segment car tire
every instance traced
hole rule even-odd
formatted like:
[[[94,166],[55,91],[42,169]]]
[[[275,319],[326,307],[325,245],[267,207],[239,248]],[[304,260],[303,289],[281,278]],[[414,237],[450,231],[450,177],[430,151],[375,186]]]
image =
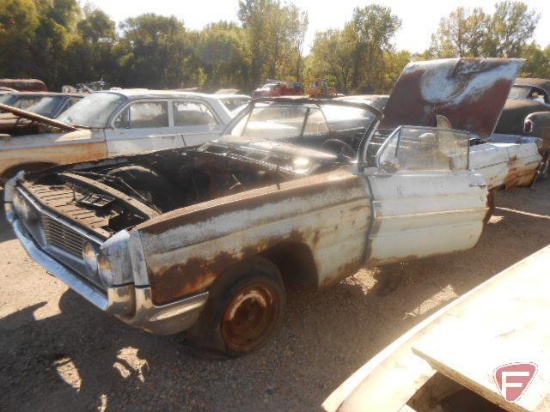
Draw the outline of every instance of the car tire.
[[[210,295],[205,308],[196,324],[186,335],[199,356],[213,357],[236,357],[252,353],[263,347],[282,325],[286,300],[284,285],[280,274],[276,266],[268,260],[260,257],[253,257],[236,265],[229,270],[221,274],[210,289]]]

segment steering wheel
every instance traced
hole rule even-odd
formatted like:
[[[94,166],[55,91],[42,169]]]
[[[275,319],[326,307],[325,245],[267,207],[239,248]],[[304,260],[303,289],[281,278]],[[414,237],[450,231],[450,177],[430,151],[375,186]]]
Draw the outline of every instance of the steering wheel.
[[[341,140],[332,138],[333,139],[329,139],[322,143],[321,148],[330,151],[330,152],[343,157],[350,160],[354,159],[356,155],[356,151],[347,143]]]

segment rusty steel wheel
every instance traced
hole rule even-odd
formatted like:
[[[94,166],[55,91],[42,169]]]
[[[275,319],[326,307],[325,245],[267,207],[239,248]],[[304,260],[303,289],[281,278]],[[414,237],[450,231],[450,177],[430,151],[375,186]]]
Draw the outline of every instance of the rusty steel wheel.
[[[199,319],[192,329],[187,334],[189,340],[194,346],[198,355],[211,357],[218,355],[233,357],[241,356],[256,351],[265,345],[281,325],[284,317],[285,299],[284,285],[277,267],[268,260],[261,257],[253,257],[234,266],[220,275],[211,287],[209,299]]]
[[[229,349],[234,352],[250,352],[263,345],[264,341],[271,335],[271,331],[276,324],[281,312],[281,304],[278,292],[274,286],[262,281],[249,284],[238,291],[228,303],[223,314],[221,329],[222,338]]]

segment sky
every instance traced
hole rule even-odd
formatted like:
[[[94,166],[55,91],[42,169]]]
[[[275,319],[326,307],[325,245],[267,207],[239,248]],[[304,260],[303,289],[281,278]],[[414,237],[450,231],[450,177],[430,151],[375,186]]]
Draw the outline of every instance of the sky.
[[[331,29],[342,29],[345,23],[351,20],[354,8],[377,4],[391,8],[392,12],[401,19],[402,25],[394,39],[397,49],[420,53],[429,47],[431,36],[437,29],[440,20],[461,6],[467,8],[482,7],[487,14],[492,14],[497,0],[378,0],[373,2],[353,0],[340,0],[332,2],[324,2],[317,0],[282,0],[281,3],[294,4],[309,15],[309,25],[303,50],[307,53],[311,47],[316,32]],[[129,17],[133,17],[146,13],[152,13],[168,16],[174,16],[183,22],[186,27],[193,30],[199,30],[209,23],[222,20],[238,22],[238,0],[91,0],[90,2],[105,12],[118,23]],[[531,10],[537,11],[541,17],[533,39],[543,48],[550,45],[550,0],[523,0]]]

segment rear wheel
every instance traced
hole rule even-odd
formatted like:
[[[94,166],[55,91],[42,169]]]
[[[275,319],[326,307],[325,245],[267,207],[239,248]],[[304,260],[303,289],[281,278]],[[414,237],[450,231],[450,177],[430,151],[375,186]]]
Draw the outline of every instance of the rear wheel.
[[[200,354],[208,354],[217,353],[224,356],[235,357],[244,355],[262,348],[280,327],[284,318],[285,296],[284,286],[278,270],[271,262],[263,258],[255,257],[239,264],[234,268],[221,275],[211,288],[208,303],[196,325],[188,333],[188,337],[198,350]]]

